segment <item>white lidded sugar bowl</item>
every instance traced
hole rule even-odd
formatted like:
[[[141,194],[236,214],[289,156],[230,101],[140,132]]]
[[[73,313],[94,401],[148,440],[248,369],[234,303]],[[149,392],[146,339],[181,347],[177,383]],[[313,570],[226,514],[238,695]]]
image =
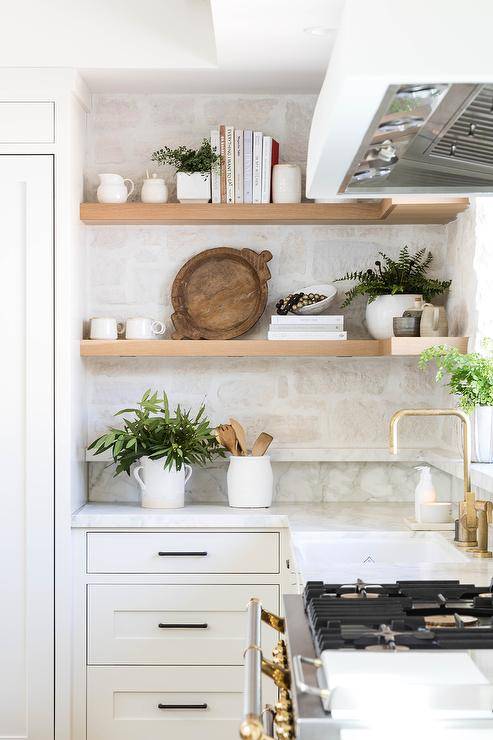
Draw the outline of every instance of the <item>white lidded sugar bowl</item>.
[[[98,175],[100,179],[100,184],[97,190],[97,196],[98,202],[111,204],[120,203],[125,203],[127,199],[133,192],[135,187],[133,181],[129,179],[113,173],[103,173]],[[131,183],[129,191],[125,183]]]
[[[164,180],[153,173],[150,178],[144,178],[141,193],[141,201],[148,204],[166,203],[168,200],[168,189]]]

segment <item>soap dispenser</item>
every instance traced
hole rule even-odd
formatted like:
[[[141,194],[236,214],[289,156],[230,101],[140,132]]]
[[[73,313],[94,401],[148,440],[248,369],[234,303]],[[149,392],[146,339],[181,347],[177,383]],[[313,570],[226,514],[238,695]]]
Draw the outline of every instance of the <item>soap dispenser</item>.
[[[420,477],[415,490],[415,518],[417,522],[421,522],[421,505],[427,503],[434,503],[436,500],[436,494],[431,475],[431,470],[429,466],[418,466],[415,469],[420,471]]]

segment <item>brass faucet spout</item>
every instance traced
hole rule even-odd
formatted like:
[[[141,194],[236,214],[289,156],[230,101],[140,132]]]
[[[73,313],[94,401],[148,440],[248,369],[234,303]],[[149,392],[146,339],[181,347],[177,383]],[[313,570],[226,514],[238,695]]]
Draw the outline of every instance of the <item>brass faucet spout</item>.
[[[398,449],[397,438],[398,426],[401,419],[407,416],[454,416],[460,419],[462,424],[463,456],[464,498],[459,507],[459,533],[457,541],[459,545],[470,545],[476,542],[477,517],[475,505],[475,497],[471,490],[470,466],[471,452],[471,441],[470,420],[467,414],[459,409],[400,409],[393,414],[390,421],[389,436],[389,446],[391,454],[397,454]]]

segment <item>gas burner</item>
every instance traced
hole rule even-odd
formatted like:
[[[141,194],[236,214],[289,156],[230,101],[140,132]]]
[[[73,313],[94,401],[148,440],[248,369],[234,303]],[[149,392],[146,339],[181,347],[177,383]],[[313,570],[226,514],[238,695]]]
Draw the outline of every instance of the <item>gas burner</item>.
[[[379,599],[380,593],[368,589],[381,590],[382,586],[375,584],[368,584],[358,578],[355,584],[346,585],[340,586],[341,590],[344,589],[344,592],[339,595],[341,599]],[[346,591],[346,589],[351,589],[350,591]]]

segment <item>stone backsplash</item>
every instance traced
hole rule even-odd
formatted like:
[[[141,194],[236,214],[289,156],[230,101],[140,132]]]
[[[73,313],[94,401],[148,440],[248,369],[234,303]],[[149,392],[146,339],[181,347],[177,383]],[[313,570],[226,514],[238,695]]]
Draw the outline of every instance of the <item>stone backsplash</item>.
[[[435,385],[432,372],[418,372],[416,358],[138,358],[92,359],[86,361],[88,376],[88,441],[103,432],[116,410],[136,402],[147,387],[167,390],[171,401],[195,408],[204,400],[213,422],[225,421],[231,414],[244,423],[252,440],[262,429],[272,433],[279,447],[386,447],[388,422],[393,411],[404,406],[454,405],[446,392]],[[115,316],[118,320],[141,315],[164,319],[170,332],[170,290],[173,278],[186,260],[204,249],[223,245],[272,251],[269,305],[262,319],[244,338],[265,337],[270,316],[279,297],[311,283],[331,281],[348,271],[370,267],[380,249],[394,256],[405,243],[413,250],[427,246],[434,254],[434,274],[453,278],[447,259],[447,228],[441,225],[417,226],[180,226],[87,227],[87,316]],[[135,179],[138,189],[152,150],[162,145],[197,144],[219,122],[260,129],[280,140],[282,161],[305,163],[310,118],[315,100],[313,96],[96,95],[88,124],[86,198],[94,200],[98,172],[116,172]],[[353,463],[275,463],[276,495],[280,500],[409,500],[417,480],[412,464]],[[453,443],[452,421],[409,419],[402,424],[402,445],[444,447]],[[93,500],[135,499],[137,487],[121,476],[113,481],[110,470],[99,463],[91,464],[89,496]],[[193,473],[190,497],[199,500],[217,500],[225,497],[225,467],[221,465]],[[364,300],[358,300],[343,313],[350,338],[368,337],[364,323]],[[330,311],[339,314],[345,285],[340,283],[340,292]],[[438,473],[440,489],[447,496],[448,478]],[[174,179],[168,170],[164,173],[172,189]]]

